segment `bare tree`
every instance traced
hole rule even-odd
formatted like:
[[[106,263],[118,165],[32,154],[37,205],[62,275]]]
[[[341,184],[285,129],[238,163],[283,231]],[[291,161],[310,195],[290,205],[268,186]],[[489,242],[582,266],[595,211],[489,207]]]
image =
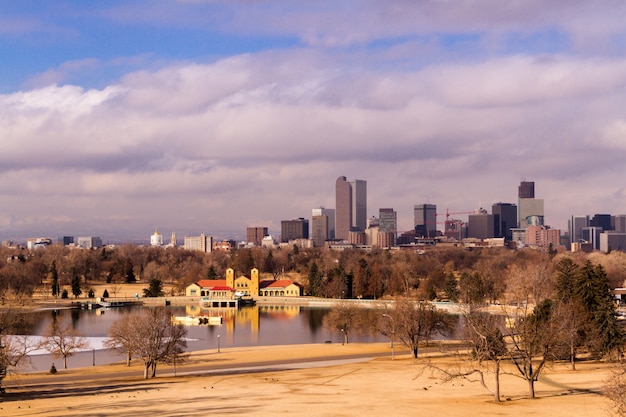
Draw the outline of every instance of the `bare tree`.
[[[112,323],[108,333],[109,338],[104,341],[104,347],[115,350],[126,355],[126,360],[127,366],[130,366],[131,361],[134,350],[134,343],[136,338],[133,333],[133,330],[131,326],[132,316],[130,315],[126,315]]]
[[[132,312],[116,321],[113,327],[117,331],[109,334],[108,346],[124,350],[130,355],[140,357],[144,364],[144,379],[155,378],[158,361],[166,363],[184,360],[183,352],[187,345],[185,338],[188,330],[182,325],[173,323],[171,315],[167,310],[159,308],[151,308]]]
[[[347,302],[340,302],[334,306],[328,314],[324,318],[324,324],[329,330],[333,331],[342,332],[343,343],[349,343],[349,335],[352,331],[357,329],[359,325],[359,308],[352,304]]]
[[[22,324],[26,315],[21,313],[17,307],[24,303],[26,296],[14,292],[10,290],[0,292],[1,303],[0,312],[0,394],[5,394],[1,384],[6,375],[22,364],[30,352],[38,348],[38,345],[32,339],[27,336],[14,336],[16,332],[16,328]]]
[[[397,298],[392,308],[386,308],[384,316],[390,320],[381,321],[380,332],[387,335],[395,334],[401,342],[411,350],[414,358],[418,358],[418,350],[420,342],[428,342],[434,333],[441,333],[445,331],[445,313],[438,310],[434,305],[424,302],[418,302],[405,298]]]
[[[78,351],[89,347],[89,343],[74,329],[68,324],[63,324],[53,323],[48,329],[45,334],[45,338],[43,342],[43,347],[53,355],[53,357],[59,358],[63,358],[64,365],[64,369],[67,369],[67,358],[74,355]]]

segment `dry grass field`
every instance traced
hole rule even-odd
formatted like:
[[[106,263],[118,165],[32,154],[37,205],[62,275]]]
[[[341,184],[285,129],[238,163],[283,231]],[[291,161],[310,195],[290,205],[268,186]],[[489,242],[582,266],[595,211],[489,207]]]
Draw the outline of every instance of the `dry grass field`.
[[[388,344],[322,344],[224,349],[220,352],[208,351],[194,353],[186,365],[178,367],[176,377],[171,367],[159,366],[156,379],[144,380],[140,377],[141,365],[136,363],[131,368],[138,372],[137,376],[124,376],[128,368],[119,364],[62,371],[56,375],[33,374],[12,376],[5,382],[10,388],[0,404],[0,416],[204,416],[209,415],[263,416],[295,415],[300,416],[458,416],[517,416],[528,415],[557,417],[610,415],[610,402],[600,393],[609,369],[609,365],[592,362],[579,364],[577,371],[571,371],[566,365],[555,365],[545,371],[544,376],[536,385],[537,399],[529,399],[526,382],[510,375],[502,376],[502,403],[494,403],[491,395],[479,384],[460,380],[444,383],[425,366],[431,362],[443,367],[455,367],[458,359],[431,354],[415,360],[403,351],[392,360],[389,356],[342,362],[317,362],[314,366],[299,363],[308,358],[333,357],[339,355],[389,353]],[[265,371],[240,369],[253,362],[268,362],[278,358],[288,359],[294,364],[283,371],[270,364]],[[186,374],[190,368],[202,364],[208,369],[226,365],[237,370],[210,375]],[[82,375],[90,375],[89,381],[76,381]],[[59,382],[60,377],[73,376],[69,382]]]

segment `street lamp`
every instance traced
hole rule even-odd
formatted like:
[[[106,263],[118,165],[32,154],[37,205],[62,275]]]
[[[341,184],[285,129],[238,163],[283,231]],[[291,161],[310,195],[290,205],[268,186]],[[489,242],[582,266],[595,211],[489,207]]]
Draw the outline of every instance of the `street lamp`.
[[[392,352],[391,357],[393,361],[394,359],[394,343],[395,327],[395,323],[393,317],[387,314],[382,314],[382,316],[389,319],[391,324],[391,348]]]
[[[341,328],[342,336],[342,346],[344,345],[345,341],[345,332],[343,328]]]
[[[222,336],[218,334],[217,336],[218,340],[218,347],[217,352],[220,353],[220,336]]]

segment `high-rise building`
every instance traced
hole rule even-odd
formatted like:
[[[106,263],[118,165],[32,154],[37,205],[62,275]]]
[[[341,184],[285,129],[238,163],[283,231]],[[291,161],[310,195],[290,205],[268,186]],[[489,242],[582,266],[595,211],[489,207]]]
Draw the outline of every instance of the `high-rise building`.
[[[204,234],[200,234],[199,236],[185,236],[183,245],[185,250],[190,250],[203,252],[208,253],[212,252],[213,248],[213,238]]]
[[[522,181],[518,189],[518,228],[526,228],[529,224],[538,225],[543,225],[544,221],[544,200],[534,198],[535,195],[534,182],[530,182]]]
[[[268,235],[268,227],[247,227],[246,232],[246,240],[248,243],[252,243],[256,246],[261,246],[263,238]]]
[[[391,208],[379,208],[379,233],[389,233],[393,235],[391,247],[395,245],[397,230],[397,213]]]
[[[616,231],[617,232],[626,233],[626,215],[621,214],[623,215],[617,215],[612,217],[612,230]]]
[[[612,216],[609,214],[595,214],[590,220],[590,227],[600,227],[605,231],[614,230],[614,226],[612,226]]]
[[[526,244],[532,247],[551,247],[555,248],[560,245],[560,230],[538,225],[531,225],[526,228],[525,233],[525,244]]]
[[[292,240],[299,239],[309,239],[309,223],[308,219],[303,218],[299,218],[294,220],[285,220],[281,221],[281,242],[286,243]]]
[[[364,231],[366,227],[367,215],[367,198],[366,181],[362,180],[356,180],[348,182],[345,176],[341,176],[336,181],[336,196],[335,219],[335,239],[347,240],[351,230]]]
[[[583,242],[583,228],[589,227],[590,220],[588,215],[574,215],[568,222],[569,235],[571,244]]]
[[[534,182],[521,181],[520,185],[518,188],[518,198],[535,198]]]
[[[492,238],[495,236],[495,220],[493,214],[488,214],[486,210],[482,209],[478,209],[475,213],[468,216],[467,238],[483,239]]]
[[[432,204],[420,204],[418,205],[414,205],[414,226],[416,234],[416,237],[424,237],[433,238],[437,236],[436,217],[436,205]]]
[[[492,213],[494,217],[495,226],[494,235],[497,239],[503,237],[507,241],[512,241],[512,234],[511,229],[517,227],[517,205],[510,203],[500,203],[492,204]]]
[[[312,209],[311,240],[312,238],[314,246],[319,247],[323,246],[325,241],[334,239],[335,234],[334,229],[335,211],[332,209],[328,209],[321,207]]]
[[[582,240],[587,243],[591,244],[592,248],[595,250],[600,250],[600,235],[604,230],[600,227],[596,227],[591,226],[587,227],[582,227]]]

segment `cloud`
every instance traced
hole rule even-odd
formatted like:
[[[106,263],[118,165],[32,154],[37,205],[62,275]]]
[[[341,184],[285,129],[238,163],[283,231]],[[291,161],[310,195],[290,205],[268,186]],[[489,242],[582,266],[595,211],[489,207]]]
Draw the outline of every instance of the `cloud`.
[[[334,180],[340,175],[368,180],[369,215],[376,215],[378,207],[395,207],[405,228],[410,228],[413,204],[429,201],[458,212],[501,201],[516,202],[516,187],[523,177],[537,182],[538,197],[546,199],[547,221],[563,228],[569,212],[615,211],[624,204],[622,188],[611,185],[624,173],[623,86],[626,79],[626,61],[618,58],[586,59],[564,56],[536,57],[520,55],[465,63],[437,63],[411,72],[352,66],[350,57],[330,61],[325,53],[298,51],[273,52],[236,56],[206,64],[179,63],[154,71],[137,71],[102,89],[86,89],[70,85],[45,87],[0,96],[0,128],[3,150],[0,155],[0,192],[4,197],[1,219],[26,218],[28,224],[45,224],[46,219],[63,218],[65,227],[83,228],[94,219],[149,232],[155,225],[182,230],[243,230],[246,225],[273,219],[270,229],[278,230],[281,220],[309,215],[312,206],[334,207]],[[574,190],[584,185],[590,190],[583,202]],[[48,209],[38,223],[36,206],[43,202]]]

